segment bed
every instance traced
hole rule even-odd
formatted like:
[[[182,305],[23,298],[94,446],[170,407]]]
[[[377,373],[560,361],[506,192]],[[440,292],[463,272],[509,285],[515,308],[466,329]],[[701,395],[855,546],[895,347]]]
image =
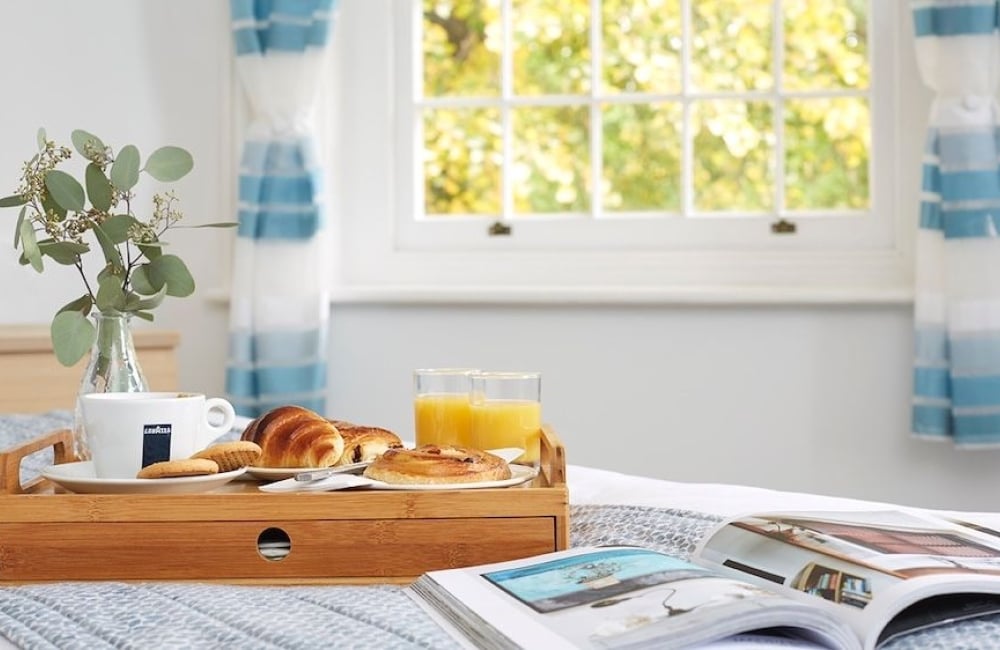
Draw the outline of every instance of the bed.
[[[0,648],[268,648],[458,648],[396,585],[260,587],[187,583],[64,583],[0,587]],[[680,555],[690,554],[698,540],[723,517],[751,511],[786,509],[865,509],[890,505],[856,500],[728,485],[680,483],[633,476],[569,464],[568,479],[571,507],[571,545],[616,544],[644,545]],[[899,650],[930,648],[1000,648],[1000,619],[998,615],[938,627],[901,638],[883,647]],[[72,417],[68,412],[55,411],[34,415],[0,415],[0,449],[45,431],[69,425]],[[29,458],[22,469],[23,481],[52,461],[42,453]],[[965,512],[966,516],[991,526],[1000,526],[1000,514]]]

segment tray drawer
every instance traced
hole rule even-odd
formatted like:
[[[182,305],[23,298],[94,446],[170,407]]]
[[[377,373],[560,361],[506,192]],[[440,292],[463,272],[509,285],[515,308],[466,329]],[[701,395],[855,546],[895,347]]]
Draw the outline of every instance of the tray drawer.
[[[63,524],[0,524],[0,580],[12,582],[70,580],[224,580],[325,580],[361,578],[384,578],[388,581],[413,580],[417,567],[425,571],[519,558],[551,551],[556,547],[555,519],[542,517],[514,517],[490,519],[463,518],[444,521],[411,520],[374,520],[282,521],[266,524],[254,521],[150,523],[81,523],[68,528]],[[258,541],[267,529],[272,540],[275,529],[284,533],[290,543],[286,557],[268,560],[259,550]]]

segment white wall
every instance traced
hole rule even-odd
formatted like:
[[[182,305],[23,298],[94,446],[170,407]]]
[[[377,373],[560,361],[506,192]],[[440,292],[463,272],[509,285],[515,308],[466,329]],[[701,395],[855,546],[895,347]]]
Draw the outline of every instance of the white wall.
[[[561,307],[338,304],[331,315],[331,415],[411,431],[410,371],[419,366],[472,365],[493,368],[534,368],[544,372],[544,413],[565,439],[571,462],[684,481],[731,482],[951,508],[994,509],[994,494],[1000,494],[1000,452],[965,452],[908,438],[911,332],[910,306],[761,306]],[[226,1],[8,0],[0,5],[0,24],[10,26],[0,44],[4,115],[0,123],[0,195],[13,191],[21,161],[33,154],[35,128],[41,125],[64,142],[73,128],[84,128],[119,146],[131,142],[145,152],[168,142],[191,149],[197,168],[178,188],[188,219],[194,222],[231,218],[230,67]],[[202,231],[172,238],[174,249],[188,262],[200,286],[195,297],[169,300],[158,310],[157,325],[181,330],[181,378],[184,389],[222,393],[227,319],[224,306],[209,299],[209,289],[225,287],[228,232]],[[82,290],[71,273],[38,275],[17,265],[14,249],[0,250],[0,323],[48,322],[54,311]],[[0,211],[0,241],[11,241],[16,211]]]

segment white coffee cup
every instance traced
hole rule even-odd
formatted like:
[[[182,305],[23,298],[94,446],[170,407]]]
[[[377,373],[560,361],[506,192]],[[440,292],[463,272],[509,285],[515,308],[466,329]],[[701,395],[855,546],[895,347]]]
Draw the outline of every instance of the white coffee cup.
[[[156,462],[187,458],[231,430],[235,420],[235,410],[229,402],[221,398],[207,398],[204,394],[176,392],[86,393],[79,397],[82,409],[83,421],[91,452],[96,478],[133,479],[141,468]],[[209,419],[209,414],[214,411],[222,414],[222,421],[214,424]]]

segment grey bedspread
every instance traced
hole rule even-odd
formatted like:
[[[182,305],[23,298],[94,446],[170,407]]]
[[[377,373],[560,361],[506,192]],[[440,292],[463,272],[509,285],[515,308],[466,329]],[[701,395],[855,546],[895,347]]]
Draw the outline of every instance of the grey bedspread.
[[[454,648],[458,646],[396,586],[335,586],[259,587],[163,583],[100,583],[67,583],[0,588],[0,634],[16,646],[33,649],[110,648],[244,648],[249,649],[386,648]],[[578,546],[600,544],[636,544],[684,556],[719,518],[713,515],[681,510],[624,506],[578,505],[571,506],[571,545]],[[909,636],[884,646],[893,650],[1000,648],[1000,615],[943,626]],[[69,414],[59,412],[36,416],[0,416],[0,449],[44,430],[68,425]],[[52,461],[42,453],[26,462],[23,473],[30,475]]]

